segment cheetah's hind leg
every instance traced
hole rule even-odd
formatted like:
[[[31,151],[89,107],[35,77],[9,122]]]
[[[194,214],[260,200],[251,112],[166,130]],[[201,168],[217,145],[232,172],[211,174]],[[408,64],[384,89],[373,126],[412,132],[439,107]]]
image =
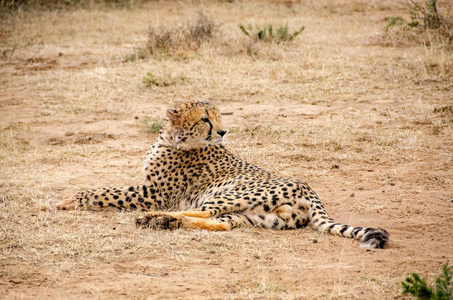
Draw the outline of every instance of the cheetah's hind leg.
[[[185,212],[149,212],[143,216],[136,219],[136,227],[159,229],[166,229],[170,230],[180,228],[188,228],[205,229],[211,231],[225,231],[231,229],[231,225],[226,222],[221,221],[216,219],[195,217],[185,216]]]
[[[182,227],[182,222],[181,218],[178,218],[168,214],[162,213],[149,213],[144,216],[136,218],[136,227],[156,229],[165,229],[170,230],[177,229]]]

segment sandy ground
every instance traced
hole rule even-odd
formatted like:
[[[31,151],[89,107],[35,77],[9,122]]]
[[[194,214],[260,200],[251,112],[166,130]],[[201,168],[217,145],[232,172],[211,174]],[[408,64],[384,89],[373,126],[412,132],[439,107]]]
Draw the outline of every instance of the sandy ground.
[[[403,8],[396,9],[384,1],[365,4],[358,2],[337,2],[268,4],[238,1],[202,4],[158,2],[130,9],[100,9],[51,12],[36,11],[5,15],[1,23],[0,115],[1,134],[0,145],[0,296],[8,299],[401,299],[401,281],[415,271],[432,283],[446,261],[453,262],[453,161],[452,109],[453,89],[451,48],[393,44],[395,37],[381,30],[387,16],[408,15]],[[64,212],[56,210],[55,205],[63,195],[91,187],[135,185],[141,182],[141,162],[147,147],[158,135],[147,130],[146,121],[163,117],[165,109],[175,101],[211,99],[225,113],[223,120],[229,130],[225,144],[238,155],[275,173],[305,180],[317,192],[331,216],[337,221],[360,226],[383,227],[390,233],[390,241],[384,250],[360,250],[357,241],[322,234],[312,230],[272,231],[260,229],[237,229],[230,232],[211,232],[191,230],[157,231],[135,229],[134,219],[140,212]],[[201,8],[219,20],[232,48],[221,42],[165,58],[131,58],[146,43],[148,28],[189,19]],[[238,23],[255,23],[262,19],[275,24],[285,21],[292,26],[307,26],[294,45],[254,45],[256,53],[247,55],[246,39],[237,28]],[[147,86],[143,81],[148,72],[155,74],[157,85]]]

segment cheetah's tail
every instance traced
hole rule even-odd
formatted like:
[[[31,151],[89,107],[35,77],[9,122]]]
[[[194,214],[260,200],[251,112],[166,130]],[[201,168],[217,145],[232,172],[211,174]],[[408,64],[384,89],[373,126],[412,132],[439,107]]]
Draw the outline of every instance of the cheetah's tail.
[[[344,237],[353,238],[361,241],[360,248],[376,249],[382,249],[388,240],[388,233],[385,229],[377,228],[357,227],[334,222],[334,220],[328,216],[326,211],[318,199],[310,204],[309,213],[311,222],[314,228],[322,232],[326,232]]]

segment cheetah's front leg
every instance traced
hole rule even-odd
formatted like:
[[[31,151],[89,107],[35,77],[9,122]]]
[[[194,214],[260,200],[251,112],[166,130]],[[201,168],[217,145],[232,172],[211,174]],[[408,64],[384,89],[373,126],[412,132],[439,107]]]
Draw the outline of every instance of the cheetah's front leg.
[[[62,210],[75,210],[79,209],[81,210],[86,209],[89,207],[85,205],[83,205],[84,199],[93,193],[95,193],[95,190],[90,190],[86,191],[77,193],[79,194],[73,195],[69,195],[63,196],[61,201],[57,204],[57,209]],[[92,210],[96,210],[96,208],[100,209],[103,207],[101,206],[94,206],[93,205]]]
[[[81,210],[99,210],[107,208],[116,208],[121,210],[126,209],[136,210],[134,209],[151,210],[160,210],[165,208],[165,203],[160,195],[160,191],[155,188],[151,188],[145,185],[141,186],[134,186],[123,188],[104,188],[96,190],[92,190],[81,192],[74,196],[64,198],[58,203],[57,208],[61,210],[72,210],[76,209]]]

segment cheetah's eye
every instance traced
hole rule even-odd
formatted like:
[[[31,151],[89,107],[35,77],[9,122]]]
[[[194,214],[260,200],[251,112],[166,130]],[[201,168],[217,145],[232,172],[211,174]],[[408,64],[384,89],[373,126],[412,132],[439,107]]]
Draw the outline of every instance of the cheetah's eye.
[[[209,121],[210,120],[206,117],[205,117],[201,119],[202,121],[208,123]]]

